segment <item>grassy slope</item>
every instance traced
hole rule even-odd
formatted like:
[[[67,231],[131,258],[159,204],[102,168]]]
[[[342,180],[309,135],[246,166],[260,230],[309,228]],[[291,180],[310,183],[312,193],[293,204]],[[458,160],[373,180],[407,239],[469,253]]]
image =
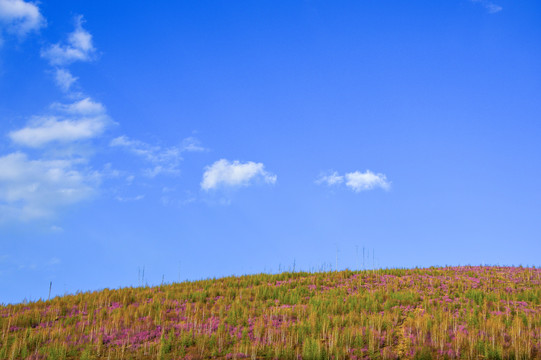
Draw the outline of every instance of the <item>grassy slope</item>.
[[[353,272],[263,274],[174,284],[150,288],[128,288],[70,295],[28,304],[0,306],[0,359],[103,359],[107,358],[140,359],[148,358],[177,359],[219,358],[338,359],[378,359],[413,358],[422,359],[541,358],[541,269],[502,267],[456,267],[405,270],[401,269]]]

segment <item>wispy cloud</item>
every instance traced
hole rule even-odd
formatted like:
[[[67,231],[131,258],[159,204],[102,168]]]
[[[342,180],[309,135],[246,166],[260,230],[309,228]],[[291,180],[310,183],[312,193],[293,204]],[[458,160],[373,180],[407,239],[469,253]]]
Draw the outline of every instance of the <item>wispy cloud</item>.
[[[55,70],[55,82],[59,88],[60,87],[64,92],[68,92],[71,88],[71,87],[78,79],[79,78],[73,76],[69,70],[60,68]]]
[[[66,103],[54,102],[46,112],[28,118],[26,124],[9,132],[7,136],[16,150],[7,154],[0,154],[0,221],[27,220],[50,217],[54,217],[61,209],[91,198],[99,192],[104,180],[112,181],[126,175],[114,169],[111,164],[98,165],[92,157],[99,145],[98,141],[113,122],[103,104],[81,93],[72,92],[72,88],[77,79],[66,66],[77,61],[90,61],[96,59],[96,51],[91,34],[83,28],[84,21],[81,15],[75,18],[75,28],[64,41],[42,48],[41,55],[51,66],[55,84],[73,101]],[[45,20],[34,3],[17,0],[0,0],[0,35],[3,30],[22,36],[45,25]],[[199,146],[196,141],[191,141],[186,144],[195,152]],[[141,200],[141,195],[133,198],[119,198],[120,201],[130,201]],[[50,231],[60,231],[61,227],[53,226]],[[128,183],[133,182],[133,176],[128,176]]]
[[[7,154],[0,154],[0,221],[23,220],[52,217],[63,208],[91,198],[103,190],[116,200],[122,202],[140,201],[145,197],[136,193],[124,197],[121,189],[104,189],[104,181],[121,181],[123,186],[131,186],[135,178],[130,172],[116,170],[109,162],[102,166],[92,155],[98,150],[105,133],[114,123],[103,104],[82,93],[72,91],[78,79],[68,68],[70,64],[79,61],[91,61],[97,58],[97,50],[93,43],[93,37],[83,26],[85,21],[81,15],[75,18],[75,28],[65,40],[42,48],[41,57],[48,62],[55,83],[71,101],[53,103],[45,113],[29,117],[25,124],[13,129],[7,136],[15,150]],[[183,153],[208,151],[194,136],[180,140],[178,145],[167,147],[150,144],[121,135],[110,142],[110,146],[124,149],[145,161],[143,174],[150,179],[160,174],[179,174]],[[0,34],[5,30],[22,36],[45,25],[45,21],[35,4],[19,0],[0,0]],[[51,231],[59,231],[60,227],[51,227]]]
[[[222,187],[233,187],[248,186],[257,180],[261,180],[266,183],[273,184],[277,181],[277,176],[264,170],[264,163],[256,163],[251,161],[243,163],[236,161],[230,162],[225,159],[220,159],[211,165],[206,167],[203,176],[201,184],[201,188],[206,191]]]
[[[386,175],[380,173],[376,174],[369,170],[363,172],[357,171],[346,173],[343,175],[339,175],[338,172],[332,172],[320,175],[316,180],[316,184],[323,184],[329,186],[336,186],[344,184],[347,187],[356,192],[371,190],[377,188],[381,188],[385,190],[390,190],[391,183],[387,180]]]
[[[90,163],[94,139],[100,137],[112,122],[102,104],[90,98],[75,94],[69,94],[71,98],[78,99],[70,103],[55,103],[43,114],[31,117],[23,127],[12,131],[7,134],[14,147],[32,149],[27,154],[20,150],[0,156],[0,221],[27,220],[54,216],[59,209],[90,198],[97,193],[102,179],[106,178],[112,170],[104,167],[104,173],[94,170]],[[65,92],[69,92],[77,78],[68,70],[62,67],[76,61],[88,61],[93,59],[96,51],[92,43],[92,35],[82,28],[83,18],[78,16],[75,20],[75,30],[69,34],[67,43],[54,45],[42,50],[41,55],[54,67],[55,83]],[[22,36],[45,25],[45,21],[35,4],[19,0],[0,0],[0,25],[9,31]],[[53,226],[50,231],[59,231],[61,227]]]
[[[52,109],[55,110],[54,114],[33,117],[29,124],[23,128],[9,133],[10,138],[15,144],[35,148],[42,147],[52,142],[65,143],[90,139],[102,134],[106,127],[111,121],[107,115],[105,108],[101,103],[96,102],[89,98],[86,98],[70,104],[53,104]]]
[[[183,192],[178,192],[176,188],[164,187],[162,189],[161,203],[165,206],[184,206],[198,201],[197,195],[191,191],[187,190],[181,191]]]
[[[340,175],[335,171],[329,174],[321,174],[319,178],[316,181],[317,184],[325,184],[329,186],[337,185],[343,183],[344,179],[344,177]]]
[[[204,152],[208,151],[208,149],[202,146],[200,142],[197,138],[193,137],[186,137],[182,142],[181,148],[183,152]]]
[[[41,51],[41,56],[49,61],[50,64],[54,66],[64,66],[77,61],[90,61],[95,58],[96,50],[92,42],[92,35],[82,27],[84,20],[82,16],[75,17],[75,30],[68,35],[67,43],[63,44],[59,43],[54,44],[46,48]]]
[[[138,201],[144,199],[145,196],[143,195],[136,195],[138,196],[128,197],[116,196],[115,199],[120,202],[133,202]]]
[[[144,158],[150,162],[167,162],[173,159],[178,159],[181,152],[179,148],[175,147],[163,149],[159,146],[154,146],[139,140],[135,140],[123,135],[113,139],[110,143],[110,146],[123,148],[131,152],[136,155]]]
[[[57,209],[86,199],[95,194],[95,189],[101,180],[98,173],[89,169],[79,160],[47,160],[43,159],[31,160],[25,153],[17,152],[0,157],[0,212],[0,220],[20,219],[27,220],[52,216]]]
[[[61,90],[69,95],[73,98],[80,98],[85,96],[80,93],[71,93],[71,87],[79,78],[75,76],[66,68],[69,64],[78,61],[91,61],[95,59],[96,51],[92,41],[92,35],[82,27],[84,20],[82,16],[78,16],[74,18],[75,24],[75,30],[69,34],[66,44],[57,43],[41,49],[41,56],[47,60],[54,69],[55,78],[54,79],[56,84]]]
[[[156,145],[152,145],[142,141],[131,139],[126,136],[121,136],[114,139],[110,142],[110,146],[115,147],[122,148],[131,153],[142,158],[152,166],[144,169],[143,174],[148,177],[152,178],[160,174],[176,174],[180,173],[179,164],[183,160],[182,153],[186,152],[203,151],[207,150],[200,145],[199,141],[195,138],[191,137],[184,139],[180,146],[163,147]]]
[[[7,32],[14,34],[20,37],[22,37],[33,31],[36,31],[45,26],[46,22],[44,18],[41,14],[37,5],[33,3],[20,0],[0,0],[0,29],[5,28]]]
[[[503,10],[502,6],[496,4],[490,1],[486,0],[471,0],[472,2],[477,3],[483,6],[490,14],[494,14],[499,12]]]
[[[51,107],[58,110],[68,114],[80,115],[85,116],[90,116],[101,115],[106,113],[106,109],[101,103],[93,101],[91,98],[88,97],[81,100],[68,104],[54,103]]]

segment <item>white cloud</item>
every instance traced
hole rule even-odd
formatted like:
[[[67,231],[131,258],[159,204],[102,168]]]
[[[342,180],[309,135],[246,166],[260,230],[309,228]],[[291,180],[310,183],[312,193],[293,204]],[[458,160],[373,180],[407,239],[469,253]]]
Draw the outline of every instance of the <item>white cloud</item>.
[[[22,0],[0,0],[0,26],[5,26],[7,31],[22,37],[28,34],[29,32],[38,30],[42,27],[46,25],[46,21],[41,14],[38,7],[34,3],[26,2]]]
[[[16,144],[32,147],[40,147],[46,144],[54,141],[65,142],[71,142],[84,139],[88,139],[94,137],[102,132],[105,126],[105,122],[100,119],[92,118],[74,121],[70,120],[60,120],[55,117],[39,117],[33,124],[20,130],[9,133],[11,138]]]
[[[380,173],[376,174],[367,169],[365,172],[356,171],[340,175],[336,172],[333,172],[327,175],[321,175],[316,181],[317,184],[325,184],[329,186],[333,186],[343,184],[345,180],[345,185],[356,192],[371,190],[377,188],[381,188],[385,190],[390,190],[390,182],[387,180],[386,175]]]
[[[37,148],[53,142],[68,143],[77,141],[90,139],[102,134],[106,127],[110,121],[102,104],[92,101],[89,97],[71,104],[55,104],[52,108],[58,110],[57,114],[49,116],[37,116],[33,118],[29,125],[19,130],[10,132],[9,136],[14,143],[25,146]]]
[[[162,173],[175,174],[179,173],[179,163],[183,160],[182,156],[182,152],[207,151],[202,147],[197,139],[190,137],[183,140],[181,145],[164,148],[156,145],[151,145],[142,141],[130,139],[126,136],[121,136],[114,139],[110,142],[110,146],[122,148],[134,154],[143,158],[153,166],[144,170],[143,173],[145,176],[153,178]]]
[[[145,196],[143,195],[139,195],[132,197],[128,197],[116,196],[115,199],[120,202],[133,202],[138,201],[144,199]]]
[[[220,159],[211,165],[206,167],[201,184],[201,188],[206,191],[217,188],[221,186],[226,187],[234,187],[251,185],[250,184],[253,180],[260,179],[269,184],[273,184],[277,181],[277,176],[264,170],[264,164],[252,162],[241,163],[237,161],[230,162],[225,159]]]
[[[316,180],[317,185],[318,184],[322,184],[324,183],[330,186],[335,185],[337,185],[343,183],[344,177],[335,172],[332,173],[327,175],[323,174]]]
[[[496,4],[490,1],[486,0],[470,0],[473,2],[481,4],[490,14],[494,14],[499,12],[503,10],[502,6]]]
[[[70,72],[69,70],[58,68],[60,69],[56,69],[55,77],[55,81],[58,87],[59,86],[64,92],[68,92],[73,84],[74,83],[78,80],[78,78],[73,76]]]
[[[83,28],[83,17],[76,17],[74,31],[68,35],[67,40],[42,49],[41,56],[49,62],[56,85],[71,99],[78,99],[70,103],[54,103],[46,113],[31,117],[24,127],[15,129],[7,134],[13,146],[34,148],[27,153],[15,152],[0,155],[0,221],[25,220],[50,217],[56,214],[57,210],[90,198],[97,192],[102,180],[118,178],[123,174],[106,163],[102,171],[95,171],[90,164],[91,156],[94,152],[96,142],[90,141],[102,135],[108,126],[113,123],[103,105],[79,93],[72,92],[72,87],[78,79],[65,67],[76,61],[89,61],[95,58],[96,53],[91,34]],[[45,25],[45,21],[35,4],[21,0],[0,0],[0,36],[3,30],[22,36]],[[55,232],[62,231],[61,227],[51,226],[50,231]]]
[[[183,140],[182,145],[182,149],[183,151],[192,152],[200,152],[209,151],[205,147],[201,146],[200,141],[197,139],[193,137],[188,137]]]
[[[376,174],[368,170],[364,173],[357,171],[345,174],[346,181],[346,185],[356,192],[371,190],[378,187],[387,190],[390,188],[390,184],[387,180],[385,175],[380,173]]]
[[[153,178],[161,174],[179,174],[180,170],[178,168],[178,164],[174,162],[171,162],[165,166],[161,165],[157,165],[151,168],[144,169],[143,171],[143,175],[150,178]]]
[[[124,135],[113,139],[110,143],[110,146],[123,148],[131,152],[136,155],[144,158],[148,161],[154,163],[166,162],[180,157],[180,149],[174,147],[167,149],[163,149],[159,146],[151,145],[142,141],[131,139]]]
[[[88,167],[89,155],[84,147],[79,146],[80,141],[89,139],[99,136],[110,121],[102,105],[87,98],[68,104],[52,104],[53,115],[34,117],[26,127],[9,133],[8,135],[15,145],[37,148],[40,152],[34,160],[21,152],[16,152],[0,157],[0,222],[12,220],[28,220],[53,216],[58,209],[74,204],[89,198],[96,193],[102,179],[114,173],[110,166],[105,165],[103,174]]]
[[[41,56],[47,59],[51,65],[66,65],[76,61],[90,61],[94,59],[96,51],[92,43],[92,35],[82,27],[84,20],[81,15],[75,18],[75,28],[74,32],[70,33],[68,39],[67,44],[55,44],[41,51]]]
[[[88,97],[70,104],[64,104],[54,103],[51,107],[60,111],[70,114],[91,116],[92,115],[101,115],[105,114],[106,110],[104,106],[100,103],[94,101]]]
[[[487,3],[489,4],[485,4],[485,8],[487,9],[489,13],[493,14],[499,12],[504,9],[500,6],[492,3]]]
[[[24,128],[10,132],[8,135],[15,145],[34,148],[40,153],[33,152],[36,158],[29,158],[27,154],[16,152],[0,157],[0,220],[26,220],[53,216],[58,209],[87,199],[96,193],[102,179],[118,176],[117,171],[106,164],[102,172],[92,170],[88,165],[92,151],[89,147],[92,143],[82,141],[94,138],[102,134],[110,120],[103,105],[88,98],[69,104],[55,104],[51,105],[52,115],[34,116]]]
[[[27,220],[52,216],[56,210],[65,206],[79,202],[92,196],[100,181],[100,177],[98,173],[83,168],[81,163],[73,160],[30,160],[26,154],[16,152],[0,157],[0,211],[0,220],[20,219]]]

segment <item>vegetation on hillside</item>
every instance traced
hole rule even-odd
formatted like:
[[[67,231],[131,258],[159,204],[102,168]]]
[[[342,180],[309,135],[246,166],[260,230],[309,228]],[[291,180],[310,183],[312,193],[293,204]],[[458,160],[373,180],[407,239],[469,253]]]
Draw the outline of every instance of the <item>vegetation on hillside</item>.
[[[171,284],[154,287],[127,288],[71,295],[25,304],[0,306],[0,359],[208,359],[212,358],[227,359],[478,359],[541,359],[541,269],[516,267],[468,267],[400,269],[311,273],[291,272],[274,275],[264,274]]]

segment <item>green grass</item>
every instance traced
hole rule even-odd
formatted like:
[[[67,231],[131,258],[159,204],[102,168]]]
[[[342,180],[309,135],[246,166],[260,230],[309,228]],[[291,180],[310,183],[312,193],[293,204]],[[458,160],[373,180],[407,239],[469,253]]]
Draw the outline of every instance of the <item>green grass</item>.
[[[0,359],[238,359],[242,358],[279,359],[541,359],[541,271],[535,268],[499,267],[447,267],[422,269],[390,269],[374,271],[309,272],[289,272],[275,275],[263,274],[179,283],[151,287],[129,288],[82,293],[32,303],[0,306]]]

